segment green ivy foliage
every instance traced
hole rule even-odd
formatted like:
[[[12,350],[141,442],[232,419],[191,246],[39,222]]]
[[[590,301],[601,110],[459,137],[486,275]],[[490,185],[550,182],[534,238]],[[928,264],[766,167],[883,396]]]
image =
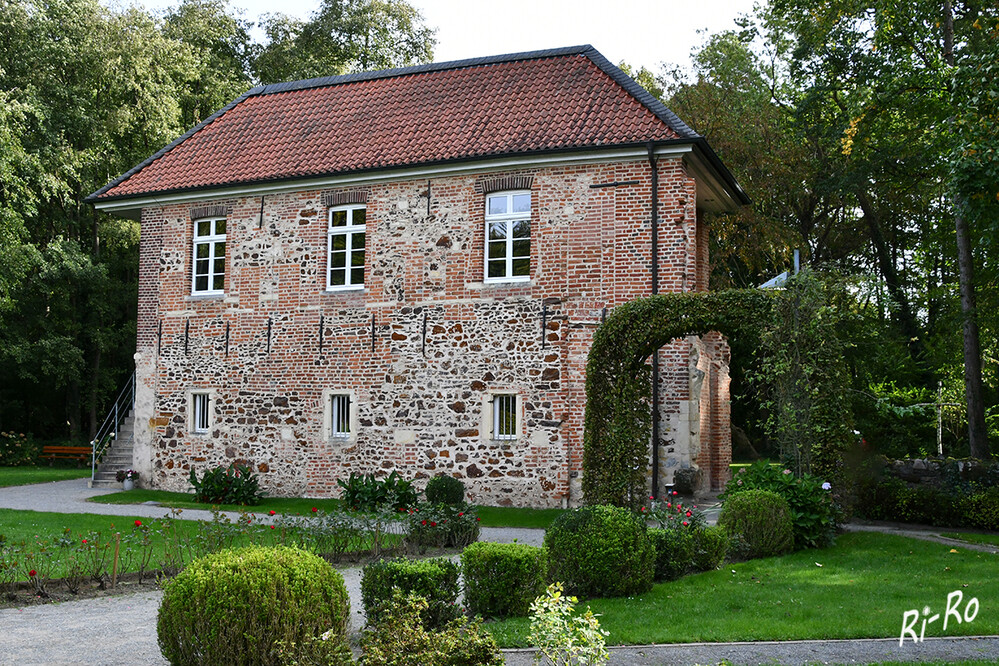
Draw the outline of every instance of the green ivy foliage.
[[[583,491],[587,504],[610,504],[637,509],[644,501],[651,433],[650,374],[646,362],[656,350],[675,339],[717,331],[730,338],[739,339],[742,347],[757,349],[760,332],[771,317],[772,299],[768,294],[757,290],[727,290],[707,293],[671,293],[639,299],[617,307],[595,334],[588,359],[586,384],[587,404],[584,425]]]

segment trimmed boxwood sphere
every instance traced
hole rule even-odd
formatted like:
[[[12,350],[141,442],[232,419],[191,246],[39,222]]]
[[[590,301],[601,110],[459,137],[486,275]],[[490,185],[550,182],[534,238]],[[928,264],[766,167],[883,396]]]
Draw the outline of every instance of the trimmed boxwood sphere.
[[[754,489],[740,492],[730,496],[724,501],[718,522],[732,537],[741,539],[744,550],[743,555],[749,559],[774,556],[789,552],[793,546],[793,525],[788,502],[780,495],[774,492]]]
[[[544,543],[549,552],[550,580],[563,582],[567,593],[588,597],[604,597],[625,596],[644,592],[652,588],[655,556],[653,547],[647,536],[647,526],[637,515],[627,509],[606,505],[584,507],[563,514],[556,519],[546,533]]]
[[[173,665],[267,665],[279,663],[273,646],[279,641],[300,643],[306,639],[330,632],[329,640],[344,641],[349,619],[349,600],[342,576],[325,561],[310,553],[295,548],[254,546],[232,550],[225,550],[198,559],[165,586],[157,622],[158,639],[163,654]]]

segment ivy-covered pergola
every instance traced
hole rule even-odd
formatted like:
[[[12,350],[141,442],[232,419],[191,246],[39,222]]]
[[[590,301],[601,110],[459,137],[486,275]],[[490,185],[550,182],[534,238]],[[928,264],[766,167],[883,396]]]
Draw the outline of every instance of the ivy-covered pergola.
[[[588,358],[586,385],[587,402],[584,426],[583,492],[587,503],[637,507],[644,498],[651,437],[652,414],[649,402],[651,379],[646,361],[661,347],[676,339],[717,331],[731,339],[737,339],[750,349],[756,349],[759,335],[771,317],[772,303],[769,295],[758,290],[729,290],[717,292],[673,293],[642,298],[617,307],[595,334]]]

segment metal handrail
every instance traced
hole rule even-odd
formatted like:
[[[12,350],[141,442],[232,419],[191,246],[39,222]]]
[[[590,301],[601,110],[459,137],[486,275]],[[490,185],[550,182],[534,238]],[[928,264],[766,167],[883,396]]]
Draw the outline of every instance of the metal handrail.
[[[97,464],[110,443],[116,439],[118,431],[123,419],[127,417],[134,404],[136,375],[134,370],[129,379],[118,395],[112,407],[91,442],[92,450],[92,473],[91,482],[95,480]]]

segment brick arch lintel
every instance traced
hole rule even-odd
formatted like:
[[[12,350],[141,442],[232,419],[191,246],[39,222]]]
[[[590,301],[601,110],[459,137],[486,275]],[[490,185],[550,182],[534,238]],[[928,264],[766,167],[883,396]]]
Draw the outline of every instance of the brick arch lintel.
[[[346,191],[328,191],[322,193],[322,203],[324,207],[329,208],[337,206],[352,204],[366,204],[368,200],[369,190],[348,190]]]
[[[501,176],[484,177],[478,180],[475,184],[475,191],[480,194],[486,194],[508,190],[530,190],[533,185],[533,175],[505,175]]]

